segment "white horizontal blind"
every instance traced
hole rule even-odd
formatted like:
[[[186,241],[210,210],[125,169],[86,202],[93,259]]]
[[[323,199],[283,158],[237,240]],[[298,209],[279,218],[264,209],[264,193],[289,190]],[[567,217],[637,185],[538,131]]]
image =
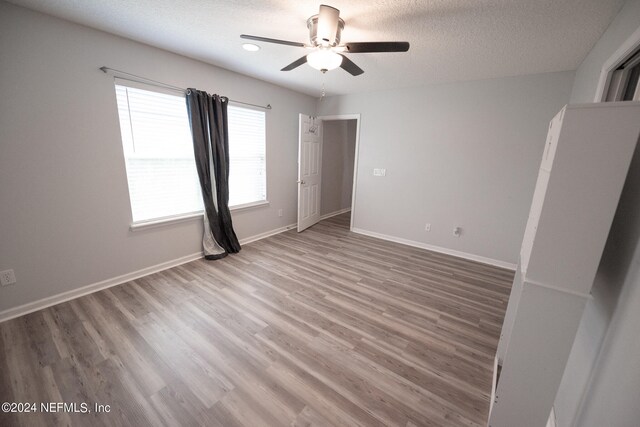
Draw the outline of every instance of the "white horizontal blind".
[[[266,145],[265,112],[236,106],[228,106],[228,112],[230,172],[229,181],[230,206],[234,206],[257,202],[266,200],[266,164],[265,157]]]
[[[194,158],[192,140],[184,97],[116,85],[116,92],[131,204],[133,221],[136,222],[174,216],[203,210],[203,206]]]

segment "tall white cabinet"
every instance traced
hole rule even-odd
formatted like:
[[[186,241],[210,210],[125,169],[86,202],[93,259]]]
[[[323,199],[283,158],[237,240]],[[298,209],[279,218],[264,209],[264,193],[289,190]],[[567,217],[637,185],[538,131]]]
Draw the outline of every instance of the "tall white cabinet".
[[[558,113],[550,125],[528,220],[497,354],[501,370],[489,419],[490,427],[544,427],[553,404],[586,302],[590,297],[590,292],[628,170],[640,133],[640,102],[621,102],[567,106]]]

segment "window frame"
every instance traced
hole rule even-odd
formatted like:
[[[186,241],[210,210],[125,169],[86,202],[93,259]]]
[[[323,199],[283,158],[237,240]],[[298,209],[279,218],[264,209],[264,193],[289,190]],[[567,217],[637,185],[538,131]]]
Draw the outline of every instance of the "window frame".
[[[167,217],[150,220],[132,222],[129,227],[131,231],[136,231],[160,227],[167,225],[176,224],[204,218],[204,211],[199,211],[197,212],[189,213],[182,215],[178,215]],[[231,212],[246,210],[271,205],[268,200],[257,202],[238,205],[229,208]]]

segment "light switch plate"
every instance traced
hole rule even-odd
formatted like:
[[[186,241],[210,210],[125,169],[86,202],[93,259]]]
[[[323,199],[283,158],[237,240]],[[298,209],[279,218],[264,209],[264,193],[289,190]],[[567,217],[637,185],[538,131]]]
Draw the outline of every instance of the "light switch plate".
[[[386,169],[382,168],[374,168],[373,173],[374,176],[386,176]]]

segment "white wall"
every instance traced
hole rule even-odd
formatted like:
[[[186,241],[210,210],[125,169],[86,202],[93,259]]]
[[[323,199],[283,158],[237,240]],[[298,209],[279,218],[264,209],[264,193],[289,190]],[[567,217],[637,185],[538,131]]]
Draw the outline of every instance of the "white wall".
[[[122,147],[112,78],[97,69],[104,65],[182,87],[193,87],[251,103],[274,106],[267,114],[267,189],[270,206],[234,212],[233,219],[239,237],[243,238],[294,223],[296,219],[296,193],[298,114],[315,112],[315,100],[308,96],[145,45],[0,2],[0,249],[0,270],[14,268],[18,281],[17,285],[0,289],[0,311],[201,251],[202,219],[143,231],[129,232],[131,217]],[[277,209],[283,209],[284,217],[277,217]],[[238,41],[238,55],[249,54],[241,50]]]
[[[637,147],[605,253],[601,263],[599,288],[583,317],[580,328],[581,335],[577,337],[573,347],[570,361],[590,361],[590,365],[578,363],[568,368],[563,379],[563,389],[559,390],[555,401],[560,404],[567,394],[574,393],[584,399],[580,402],[574,417],[569,419],[557,410],[559,426],[592,427],[637,427],[640,419],[640,341],[637,336],[640,323],[640,149]],[[570,388],[567,373],[585,373],[574,385],[581,386],[586,380],[586,388]],[[607,332],[603,338],[602,329]],[[557,409],[564,409],[559,404]]]
[[[637,272],[638,255],[637,246],[640,241],[640,165],[640,150],[636,149],[601,261],[592,291],[593,299],[587,303],[554,404],[558,427],[583,426],[577,422],[581,411],[598,404],[589,400],[591,383],[597,376],[600,353],[609,351],[603,343],[608,333],[616,334],[612,321],[615,316],[625,316],[620,309],[620,304],[631,304],[620,295],[624,292],[630,292],[628,288],[637,286],[638,277]],[[625,372],[626,378],[631,379],[636,371]],[[628,345],[632,345],[638,338],[634,336],[629,339]],[[640,311],[640,306],[636,301],[635,312]],[[634,325],[640,324],[640,317],[636,317]],[[606,424],[613,426],[623,426],[627,424]],[[614,390],[610,390],[612,395],[619,395]],[[640,358],[640,354],[636,353],[634,357]],[[640,392],[640,384],[635,392]],[[591,425],[602,425],[598,423]]]
[[[352,195],[357,120],[331,120],[323,122],[322,174],[321,191],[321,215],[333,213],[351,207]]]
[[[573,79],[572,71],[497,79],[436,85],[390,91],[331,97],[322,102],[323,114],[361,114],[360,137],[354,224],[355,228],[474,255],[511,264],[516,264],[549,122],[568,100]],[[387,168],[386,177],[372,177],[372,168]],[[463,227],[462,237],[457,238],[452,235],[453,226]],[[426,222],[432,223],[432,232],[424,232]]]
[[[640,323],[640,298],[638,292],[640,277],[637,267],[639,254],[637,248],[640,242],[640,150],[636,149],[627,179],[599,268],[592,292],[593,300],[587,304],[554,405],[559,427],[605,425],[615,427],[635,426],[640,418],[640,408],[637,404],[640,399],[640,349],[637,344],[637,327]],[[603,65],[615,52],[640,26],[640,0],[629,0],[624,6],[578,69],[571,96],[571,103],[593,102]]]

